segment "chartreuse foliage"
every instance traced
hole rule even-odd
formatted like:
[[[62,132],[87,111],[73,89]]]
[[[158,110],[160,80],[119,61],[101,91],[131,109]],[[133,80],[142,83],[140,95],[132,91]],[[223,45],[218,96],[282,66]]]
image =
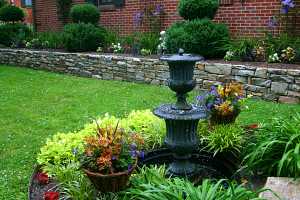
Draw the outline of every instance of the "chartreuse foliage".
[[[55,135],[51,138],[47,140],[46,145],[42,147],[40,152],[37,158],[38,164],[42,165],[45,171],[51,175],[55,175],[47,165],[65,165],[71,162],[78,162],[78,155],[83,153],[84,150],[85,140],[88,136],[95,136],[97,124],[94,122],[89,124],[88,124],[81,130],[77,132],[69,133],[59,133]],[[153,115],[150,110],[146,110],[142,111],[134,111],[129,114],[127,118],[122,119],[111,116],[107,114],[103,117],[98,118],[97,122],[101,128],[111,127],[116,127],[117,125],[121,128],[125,129],[127,133],[132,132],[137,132],[141,134],[145,141],[145,145],[144,148],[148,150],[158,146],[162,145],[163,139],[165,132],[165,128],[163,120],[160,119]]]

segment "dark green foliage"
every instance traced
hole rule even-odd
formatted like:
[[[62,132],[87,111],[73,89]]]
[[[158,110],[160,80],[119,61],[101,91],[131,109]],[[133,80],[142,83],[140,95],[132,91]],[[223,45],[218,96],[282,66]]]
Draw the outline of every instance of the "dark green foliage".
[[[231,51],[233,54],[233,60],[248,61],[254,61],[254,58],[253,51],[258,42],[257,41],[257,40],[249,38],[244,38],[246,39],[235,40],[237,41],[231,41],[223,47],[228,51]]]
[[[57,0],[57,11],[59,18],[64,20],[65,19],[69,16],[70,8],[72,4],[72,0]]]
[[[177,53],[179,48],[184,48],[185,52],[199,54],[207,58],[213,58],[220,57],[224,56],[225,52],[223,48],[224,43],[228,42],[229,34],[228,27],[222,24],[217,24],[207,19],[197,20],[174,23],[167,31],[166,39],[166,43],[167,49],[169,53]]]
[[[30,36],[31,32],[31,31],[28,26],[18,23],[14,23],[16,24],[4,24],[0,25],[0,44],[4,45],[8,47],[13,46],[11,45],[18,46],[23,42],[27,39],[26,38]]]
[[[0,0],[0,8],[6,5],[7,5],[7,1],[5,0]]]
[[[0,8],[0,21],[7,22],[16,22],[23,21],[25,16],[25,15],[22,9],[18,7],[11,5],[7,5],[5,6]]]
[[[246,156],[244,160],[244,167],[248,169],[253,172],[259,172],[266,176],[284,176],[297,178],[300,177],[300,115],[297,115],[291,119],[276,119],[271,123],[265,126],[259,131],[257,136],[252,137],[247,146],[245,152]]]
[[[105,39],[104,41],[105,33],[105,29],[98,27],[93,26],[95,25],[89,24],[79,23],[77,24],[69,24],[64,27],[64,47],[69,51],[74,52],[95,51],[99,46],[103,46]]]
[[[62,49],[63,47],[63,33],[59,32],[37,32],[36,34],[35,32],[34,38],[38,39],[41,43],[47,43],[46,49],[47,48],[52,49]]]
[[[260,193],[264,190],[260,190],[256,192],[251,191],[240,185],[235,184],[225,180],[219,180],[218,182],[214,183],[208,180],[204,180],[201,185],[195,186],[187,180],[178,178],[166,178],[165,170],[163,170],[161,166],[160,168],[154,167],[156,168],[145,168],[141,169],[140,173],[135,176],[131,178],[132,187],[125,191],[127,199],[148,200],[181,200],[185,199],[190,200],[254,200],[263,200],[257,196]],[[227,189],[222,185],[228,185]]]
[[[80,4],[72,6],[70,13],[71,18],[74,23],[90,23],[95,25],[98,24],[99,19],[100,15],[99,9],[95,6],[87,3],[88,4]]]
[[[208,18],[213,19],[218,9],[219,5],[219,4],[218,0],[180,0],[178,8],[180,16],[187,20],[200,19],[204,18]]]

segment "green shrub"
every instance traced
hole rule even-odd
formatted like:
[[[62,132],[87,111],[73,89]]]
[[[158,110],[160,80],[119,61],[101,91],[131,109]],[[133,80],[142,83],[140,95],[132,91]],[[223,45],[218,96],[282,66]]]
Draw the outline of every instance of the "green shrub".
[[[95,25],[98,24],[100,13],[99,9],[95,6],[87,3],[88,4],[80,4],[72,6],[70,13],[71,18],[74,23],[90,23]]]
[[[244,130],[239,126],[234,124],[230,124],[228,125],[220,125],[214,126],[212,130],[208,131],[208,133],[203,135],[200,135],[202,143],[205,145],[205,149],[209,151],[214,153],[215,156],[217,153],[228,152],[235,153],[233,154],[239,153],[242,148]]]
[[[150,54],[156,53],[158,45],[159,45],[159,35],[154,33],[144,33],[139,35],[139,46],[140,50],[143,49],[151,50],[149,51],[151,52]]]
[[[74,52],[95,51],[96,51],[99,46],[103,46],[105,41],[105,29],[97,27],[91,24],[77,23],[79,24],[69,24],[64,27],[64,47],[69,51]]]
[[[45,48],[54,49],[62,49],[64,47],[63,44],[63,33],[59,32],[38,32],[34,34],[33,39],[37,39],[40,43],[40,44],[44,44],[46,45],[41,45]]]
[[[145,149],[151,149],[159,147],[163,145],[165,135],[166,131],[164,121],[154,115],[153,114],[150,110],[144,110],[140,111],[133,111],[129,114],[127,118],[124,119],[122,124],[132,131],[140,133],[143,137],[145,141]]]
[[[219,1],[217,0],[180,0],[178,7],[179,12],[180,16],[187,20],[200,19],[204,18],[208,18],[213,19],[218,9],[219,5]]]
[[[257,135],[256,135],[250,140],[248,140],[248,144],[245,150],[246,155],[243,163],[244,167],[254,172],[259,172],[266,176],[284,176],[298,178],[300,177],[300,157],[299,153],[300,147],[300,116],[299,114],[292,119],[276,119],[271,123],[261,128]]]
[[[0,44],[5,45],[3,46],[11,47],[12,45],[17,46],[22,45],[27,38],[28,37],[31,35],[31,31],[29,27],[23,24],[17,23],[13,24],[1,24],[0,27]]]
[[[177,53],[179,48],[183,48],[187,53],[192,53],[199,54],[207,58],[212,58],[223,57],[225,53],[224,44],[228,42],[229,35],[228,26],[221,24],[217,24],[207,19],[197,20],[181,22],[174,23],[167,31],[166,36],[166,41],[167,51],[170,53]]]
[[[0,8],[8,4],[6,0],[0,0]]]
[[[25,16],[25,15],[22,9],[18,7],[11,5],[7,5],[5,6],[0,8],[0,21],[7,22],[16,22],[23,21]]]

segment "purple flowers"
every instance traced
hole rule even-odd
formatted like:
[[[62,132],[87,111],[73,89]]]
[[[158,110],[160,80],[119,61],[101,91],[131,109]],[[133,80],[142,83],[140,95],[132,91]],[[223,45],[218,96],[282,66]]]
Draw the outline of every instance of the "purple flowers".
[[[141,25],[142,22],[144,17],[144,12],[139,12],[135,14],[134,19],[134,24],[137,26]]]
[[[286,14],[290,11],[288,10],[295,7],[295,2],[292,0],[283,0],[281,1],[282,7],[281,12],[284,14]]]
[[[270,18],[268,22],[268,27],[272,29],[278,26],[278,22],[275,16],[274,16],[270,17]]]

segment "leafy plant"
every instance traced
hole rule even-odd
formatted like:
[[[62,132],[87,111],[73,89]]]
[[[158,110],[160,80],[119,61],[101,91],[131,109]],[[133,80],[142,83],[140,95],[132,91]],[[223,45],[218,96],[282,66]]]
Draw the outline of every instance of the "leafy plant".
[[[93,200],[96,192],[93,186],[84,174],[79,169],[79,164],[74,162],[71,162],[66,165],[62,165],[58,164],[54,165],[49,165],[47,170],[52,172],[56,181],[59,182],[59,187],[62,191],[60,192],[63,194],[65,198],[69,199],[78,200]]]
[[[69,17],[70,9],[72,4],[72,0],[56,0],[57,7],[57,11],[59,18],[63,20],[63,22],[67,18]]]
[[[224,48],[228,51],[232,52],[233,55],[232,56],[231,60],[251,61],[254,61],[255,57],[255,56],[253,53],[254,50],[257,42],[253,39],[247,38],[246,39],[242,39],[234,41],[230,41],[228,44],[224,45]]]
[[[195,20],[182,22],[178,22],[174,24],[167,30],[166,35],[166,45],[168,53],[178,53],[178,49],[182,48],[188,53],[193,53],[197,54],[202,55],[206,58],[216,58],[225,56],[224,44],[228,41],[229,35],[228,26],[221,24],[217,24],[207,19],[202,20]]]
[[[5,0],[0,0],[0,8],[8,4],[9,3]]]
[[[98,8],[92,4],[87,3],[85,4],[79,4],[72,6],[70,13],[71,18],[74,23],[90,23],[96,25],[98,24],[100,16],[100,12]]]
[[[93,26],[95,25],[80,23],[76,24],[72,23],[74,24],[69,24],[64,27],[63,38],[64,43],[64,47],[69,51],[74,52],[95,51],[96,51],[99,46],[103,46],[105,41],[104,36],[105,38],[105,29],[98,27]]]
[[[101,128],[97,123],[96,136],[90,136],[85,139],[85,152],[81,156],[80,160],[83,168],[93,172],[98,172],[104,174],[113,174],[119,172],[123,172],[132,168],[139,156],[143,156],[142,147],[144,141],[142,137],[137,133],[132,133],[130,134],[126,133],[124,129],[119,128],[118,123],[116,127],[109,126],[105,128]]]
[[[141,134],[145,141],[145,149],[151,149],[159,147],[163,144],[164,138],[166,131],[164,121],[154,115],[153,114],[150,110],[144,110],[140,111],[132,111],[125,120],[122,121],[125,126],[129,129],[135,132],[137,132]]]
[[[243,86],[236,82],[229,82],[231,83],[226,83],[217,87],[216,86],[212,86],[209,92],[204,94],[197,97],[197,105],[203,105],[210,114],[210,120],[215,123],[227,123],[234,122],[235,119],[240,112],[245,98],[243,94]]]
[[[138,174],[131,179],[132,187],[126,191],[126,195],[124,199],[151,200],[184,200],[182,199],[191,200],[235,200],[259,200],[262,198],[258,198],[258,194],[263,191],[254,192],[247,189],[239,185],[223,180],[221,180],[216,183],[214,183],[208,180],[204,180],[202,184],[198,186],[194,186],[192,183],[187,180],[178,178],[165,178],[165,172],[163,168],[156,168],[145,168]],[[228,186],[227,188],[223,187],[225,182]]]
[[[213,19],[218,9],[219,5],[219,1],[217,0],[180,0],[178,7],[178,9],[180,16],[187,20],[191,20],[198,19],[206,18]]]
[[[0,24],[0,44],[9,47],[13,46],[18,47],[22,46],[25,42],[25,41],[32,33],[28,26],[25,25],[20,23],[16,23],[12,24],[13,23],[9,23],[5,24]]]
[[[300,158],[298,153],[299,149],[300,137],[300,115],[297,115],[291,119],[276,119],[271,123],[262,127],[258,133],[258,135],[250,140],[245,151],[246,155],[243,163],[244,167],[252,171],[257,173],[261,173],[266,176],[277,176],[300,177]]]
[[[62,49],[64,47],[63,44],[63,33],[61,32],[36,32],[33,37],[33,39],[37,39],[41,42],[40,43],[44,44],[46,43],[48,45],[43,45],[41,46],[45,46],[45,48],[54,49]]]
[[[202,143],[205,145],[204,149],[214,153],[214,155],[224,152],[230,152],[236,155],[236,157],[238,152],[239,154],[242,147],[242,146],[244,138],[244,131],[239,125],[233,124],[230,124],[226,125],[217,125],[212,128],[213,129],[209,131],[207,135],[200,135]]]
[[[7,22],[14,22],[12,23],[23,21],[25,16],[25,15],[22,9],[18,7],[11,5],[7,5],[0,8],[0,21]]]

